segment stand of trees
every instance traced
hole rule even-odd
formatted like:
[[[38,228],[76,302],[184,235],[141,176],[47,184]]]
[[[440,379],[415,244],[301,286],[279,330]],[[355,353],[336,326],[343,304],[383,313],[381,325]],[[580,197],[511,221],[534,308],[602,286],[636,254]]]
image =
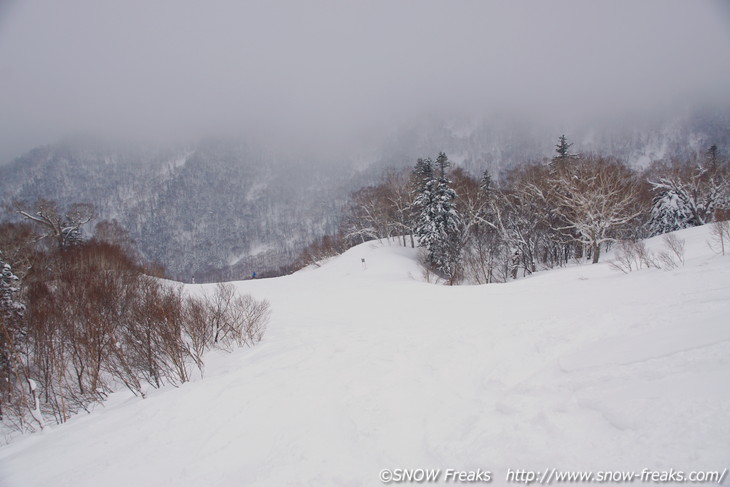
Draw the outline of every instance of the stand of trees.
[[[0,232],[0,379],[0,419],[5,426],[24,431],[41,430],[50,420],[61,424],[72,415],[104,400],[109,393],[124,387],[143,397],[147,388],[187,382],[196,367],[203,371],[203,354],[212,348],[230,350],[235,347],[254,344],[261,340],[270,312],[268,302],[237,294],[231,284],[219,284],[213,294],[200,297],[188,296],[180,286],[153,276],[151,269],[145,268],[128,248],[109,241],[82,238],[82,225],[89,221],[88,213],[79,213],[77,205],[68,213],[47,202],[40,202],[31,209],[17,211],[27,222],[2,225]],[[119,231],[111,232],[107,235],[119,235]]]
[[[730,165],[718,155],[714,145],[703,158],[687,161],[658,161],[643,171],[634,170],[615,158],[593,154],[573,154],[567,136],[558,139],[555,157],[551,160],[520,165],[503,174],[498,186],[486,170],[478,179],[459,168],[453,168],[443,152],[435,159],[419,159],[412,170],[386,171],[380,183],[354,192],[338,233],[324,238],[307,248],[300,258],[299,266],[310,264],[368,240],[395,237],[412,246],[418,244],[426,250],[425,265],[452,284],[465,280],[474,283],[504,282],[541,270],[565,265],[575,258],[598,263],[603,251],[617,241],[634,240],[711,222],[730,207]]]

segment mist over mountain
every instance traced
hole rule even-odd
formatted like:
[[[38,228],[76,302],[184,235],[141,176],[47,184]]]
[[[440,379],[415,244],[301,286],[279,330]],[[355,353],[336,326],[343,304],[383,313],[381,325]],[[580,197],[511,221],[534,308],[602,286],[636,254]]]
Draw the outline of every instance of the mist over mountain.
[[[561,121],[504,113],[478,117],[425,117],[417,122],[403,127],[388,138],[380,151],[379,164],[386,166],[398,166],[405,160],[412,166],[417,158],[445,151],[450,159],[474,174],[480,174],[487,168],[494,178],[499,178],[501,172],[519,163],[540,161],[554,156],[555,143],[561,134],[567,135],[576,153],[596,153],[616,157],[635,168],[642,169],[653,161],[674,158],[686,160],[702,155],[714,143],[721,151],[730,149],[730,104],[717,106],[689,107],[664,112],[639,114],[614,118],[601,118],[600,113],[591,119],[576,119]]]
[[[257,271],[261,274],[289,263],[298,251],[312,239],[335,228],[338,209],[352,185],[351,174],[337,166],[314,164],[275,154],[262,147],[240,141],[206,140],[187,147],[159,149],[128,147],[121,148],[84,138],[69,140],[33,150],[2,169],[2,194],[5,203],[15,200],[29,201],[45,198],[62,202],[91,202],[98,210],[98,219],[115,219],[129,231],[138,249],[147,260],[162,263],[173,278],[188,281],[199,275],[199,280],[243,277]],[[213,271],[230,267],[237,269],[223,274]]]
[[[713,143],[725,154],[730,146],[730,110],[715,108],[679,113],[662,121],[585,125],[568,129],[506,117],[424,117],[402,126],[363,151],[294,151],[284,138],[279,148],[271,139],[211,138],[184,145],[164,145],[80,136],[37,148],[0,167],[0,192],[3,204],[18,200],[30,202],[42,197],[63,203],[90,202],[98,209],[97,221],[115,219],[128,230],[144,258],[163,264],[172,278],[188,282],[246,278],[256,271],[258,275],[285,273],[303,247],[317,238],[336,231],[350,192],[378,181],[386,168],[412,167],[418,157],[432,156],[444,150],[457,165],[477,176],[487,168],[494,177],[517,164],[551,158],[558,135],[566,132],[576,152],[594,152],[617,157],[638,168],[658,159],[688,159],[704,153]],[[13,219],[7,212],[2,218]]]

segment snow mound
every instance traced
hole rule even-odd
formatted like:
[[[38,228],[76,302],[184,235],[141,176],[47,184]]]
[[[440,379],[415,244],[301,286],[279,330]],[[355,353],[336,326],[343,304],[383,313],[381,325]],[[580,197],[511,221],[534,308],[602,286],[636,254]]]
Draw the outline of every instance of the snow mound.
[[[322,262],[319,267],[310,266],[297,274],[309,274],[308,278],[319,280],[326,280],[346,278],[353,279],[363,279],[383,281],[421,279],[423,272],[418,263],[418,249],[403,247],[396,239],[384,239],[366,242],[349,249],[342,254]]]

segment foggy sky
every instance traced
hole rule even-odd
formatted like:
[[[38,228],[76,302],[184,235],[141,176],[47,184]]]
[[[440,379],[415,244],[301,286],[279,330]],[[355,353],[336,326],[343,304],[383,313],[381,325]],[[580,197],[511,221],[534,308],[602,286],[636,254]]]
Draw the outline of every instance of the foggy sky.
[[[544,118],[566,118],[648,112],[688,101],[730,101],[730,10],[723,1],[592,1],[380,0],[345,1],[299,0],[281,1],[105,0],[0,0],[0,163],[33,147],[79,132],[170,138],[222,134],[229,135],[261,130],[318,140],[355,138],[362,134],[384,131],[417,114],[443,110],[478,113],[499,109]]]

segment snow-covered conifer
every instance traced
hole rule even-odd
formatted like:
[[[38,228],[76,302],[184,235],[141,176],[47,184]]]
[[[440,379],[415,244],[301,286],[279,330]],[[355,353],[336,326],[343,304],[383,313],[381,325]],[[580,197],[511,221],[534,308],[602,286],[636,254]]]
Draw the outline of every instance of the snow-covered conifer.
[[[665,171],[670,173],[650,182],[656,195],[654,199],[649,226],[652,234],[659,234],[713,222],[715,211],[730,208],[730,183],[727,164],[720,165],[714,158],[693,166],[676,164]]]
[[[421,191],[416,195],[414,205],[419,211],[415,232],[419,240],[419,245],[428,250],[428,261],[431,266],[440,271],[449,278],[453,278],[458,270],[460,261],[461,241],[461,218],[453,204],[457,195],[451,186],[451,182],[446,176],[446,169],[451,165],[445,153],[440,153],[435,162],[428,159],[419,161],[414,171],[416,176],[423,175]]]
[[[14,274],[10,265],[4,261],[0,254],[0,309],[4,320],[14,316],[22,315],[24,308],[23,304],[18,301],[17,297],[19,289],[18,286],[18,278]]]

